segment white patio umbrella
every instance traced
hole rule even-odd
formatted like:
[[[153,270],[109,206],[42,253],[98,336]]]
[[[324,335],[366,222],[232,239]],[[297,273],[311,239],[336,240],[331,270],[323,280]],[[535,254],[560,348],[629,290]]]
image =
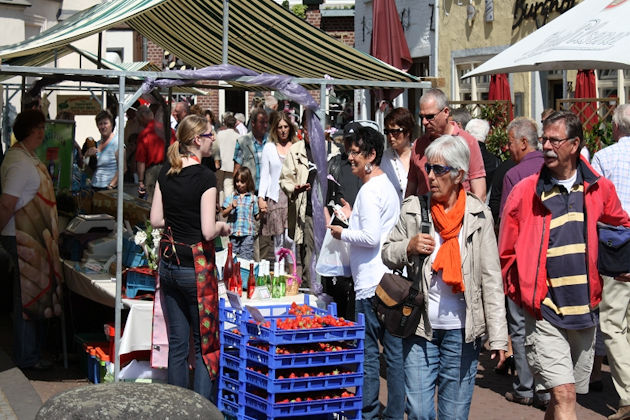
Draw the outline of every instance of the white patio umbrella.
[[[576,69],[630,69],[630,49],[628,45],[630,41],[630,0],[585,0],[510,47],[463,76],[463,78],[485,74]]]

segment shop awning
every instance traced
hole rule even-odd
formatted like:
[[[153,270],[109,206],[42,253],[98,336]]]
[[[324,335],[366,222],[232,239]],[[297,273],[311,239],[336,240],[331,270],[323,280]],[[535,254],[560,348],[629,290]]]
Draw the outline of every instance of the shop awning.
[[[262,73],[285,74],[304,79],[322,79],[327,75],[333,78],[353,81],[347,88],[361,87],[360,81],[419,82],[417,78],[401,71],[371,56],[346,45],[307,23],[271,0],[229,0],[229,23],[228,62]],[[97,5],[78,13],[35,37],[0,49],[0,59],[4,60],[61,48],[74,41],[124,23],[185,62],[197,67],[204,67],[222,63],[223,0],[118,0]]]

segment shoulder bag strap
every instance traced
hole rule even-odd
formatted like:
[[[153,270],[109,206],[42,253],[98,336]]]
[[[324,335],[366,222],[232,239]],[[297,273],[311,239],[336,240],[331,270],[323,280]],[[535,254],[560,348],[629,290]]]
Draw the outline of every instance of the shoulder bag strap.
[[[421,220],[419,228],[421,233],[430,233],[430,229],[429,210],[428,204],[429,202],[428,195],[419,195],[418,198],[421,210]],[[421,275],[416,277],[413,281],[411,288],[415,289],[414,298],[417,293],[420,289],[420,281]],[[418,264],[422,265],[423,261],[428,256],[422,256],[417,259]],[[419,271],[422,271],[421,267]]]

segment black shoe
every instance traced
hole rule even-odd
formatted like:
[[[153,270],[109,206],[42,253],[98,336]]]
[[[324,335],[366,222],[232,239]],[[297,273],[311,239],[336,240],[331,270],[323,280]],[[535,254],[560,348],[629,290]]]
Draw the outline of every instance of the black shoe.
[[[508,357],[507,357],[504,362],[501,368],[495,367],[494,370],[495,373],[503,375],[514,375],[515,371],[515,365],[514,356],[512,355]]]
[[[516,403],[523,405],[529,406],[533,404],[534,400],[532,397],[520,397],[516,395],[511,392],[506,392],[505,395],[505,399],[508,401]]]
[[[589,392],[602,392],[603,390],[603,383],[601,380],[597,380],[589,383]]]

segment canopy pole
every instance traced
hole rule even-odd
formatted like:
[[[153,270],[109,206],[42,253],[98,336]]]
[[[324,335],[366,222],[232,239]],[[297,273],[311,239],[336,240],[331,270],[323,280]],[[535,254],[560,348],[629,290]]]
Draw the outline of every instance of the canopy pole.
[[[123,234],[122,230],[123,224],[123,211],[124,157],[124,123],[125,103],[124,99],[125,91],[125,76],[120,76],[119,81],[119,99],[118,122],[118,177],[117,200],[117,223],[116,246],[116,287],[115,310],[115,338],[114,381],[118,382],[120,367],[120,348],[121,326],[122,296],[122,260]]]
[[[101,69],[102,67],[102,32],[99,32],[98,35],[98,45],[97,64],[97,69]]]
[[[229,0],[223,0],[223,28],[222,51],[222,64],[228,64],[228,40],[229,18]]]
[[[327,115],[326,98],[326,85],[327,84],[323,83],[320,86],[320,122],[322,126],[322,130],[323,132],[326,128],[326,124],[327,120],[326,115]]]

